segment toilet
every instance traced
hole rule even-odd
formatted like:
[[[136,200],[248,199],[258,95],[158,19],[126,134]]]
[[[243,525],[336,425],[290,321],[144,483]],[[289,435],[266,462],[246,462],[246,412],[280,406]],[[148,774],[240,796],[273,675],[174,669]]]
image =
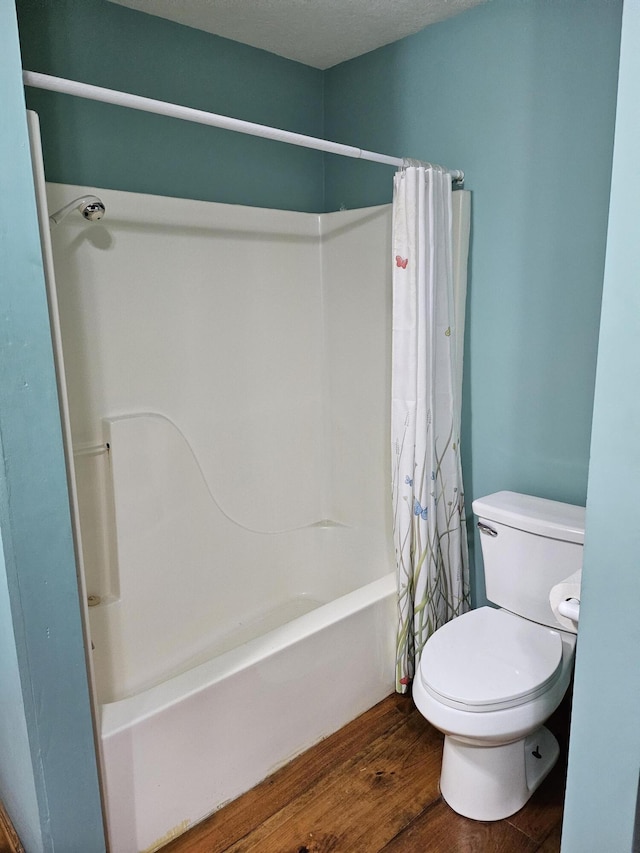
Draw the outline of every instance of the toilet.
[[[471,610],[441,627],[426,641],[413,683],[413,699],[422,715],[445,735],[440,783],[443,798],[457,813],[476,820],[489,821],[503,819],[521,809],[555,764],[560,751],[556,739],[543,725],[562,700],[571,679],[577,630],[568,630],[556,618],[549,602],[551,588],[582,568],[585,508],[506,491],[475,500],[473,506],[482,545],[487,599],[497,606]]]

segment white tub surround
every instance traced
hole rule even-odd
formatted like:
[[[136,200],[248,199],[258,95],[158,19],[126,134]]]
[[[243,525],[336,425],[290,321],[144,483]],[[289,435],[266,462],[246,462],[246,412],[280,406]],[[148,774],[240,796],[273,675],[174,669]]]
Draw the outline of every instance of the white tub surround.
[[[390,206],[316,216],[52,184],[47,187],[50,211],[89,191],[105,202],[105,218],[89,224],[73,211],[52,232],[60,323],[53,328],[63,347],[87,591],[93,598],[89,613],[111,847],[118,853],[152,850],[258,782],[271,771],[393,692],[396,599],[389,499],[390,325]]]

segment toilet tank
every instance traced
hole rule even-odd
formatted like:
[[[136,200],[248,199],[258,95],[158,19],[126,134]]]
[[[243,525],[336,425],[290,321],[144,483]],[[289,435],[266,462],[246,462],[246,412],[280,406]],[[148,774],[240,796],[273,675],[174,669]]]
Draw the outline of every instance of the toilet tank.
[[[561,628],[549,605],[549,593],[552,587],[582,567],[585,511],[583,507],[506,491],[502,491],[474,501],[472,507],[477,519],[483,556],[487,597],[490,602],[532,621],[555,628]]]

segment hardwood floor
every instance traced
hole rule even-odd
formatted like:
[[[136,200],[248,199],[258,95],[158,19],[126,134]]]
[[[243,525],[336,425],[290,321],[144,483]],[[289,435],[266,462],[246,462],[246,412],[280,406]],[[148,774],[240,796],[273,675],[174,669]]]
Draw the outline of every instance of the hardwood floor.
[[[0,804],[0,853],[25,853],[24,849],[6,812],[1,802]]]
[[[453,812],[440,797],[438,783],[443,737],[419,715],[410,698],[392,695],[350,724],[280,769],[265,781],[162,849],[162,853],[339,853],[515,853],[559,853],[570,707],[568,698],[547,724],[561,744],[561,758],[553,771],[523,809],[505,821],[482,823],[465,819]]]

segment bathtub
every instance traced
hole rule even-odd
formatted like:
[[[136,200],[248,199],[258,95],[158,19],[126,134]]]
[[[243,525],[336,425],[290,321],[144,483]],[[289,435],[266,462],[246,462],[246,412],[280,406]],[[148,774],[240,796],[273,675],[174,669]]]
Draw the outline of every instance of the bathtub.
[[[48,184],[48,209],[57,210],[75,196],[92,192],[104,200],[108,216],[89,228],[81,216],[69,216],[51,233],[55,280],[49,275],[50,302],[58,307],[52,326],[68,411],[67,437],[81,574],[88,598],[87,635],[111,850],[120,853],[154,850],[262,780],[269,773],[389,695],[394,688],[396,602],[389,480],[390,470],[391,206],[318,215],[259,209],[93,188]]]
[[[119,853],[155,850],[390,694],[394,688],[396,592],[390,497],[391,205],[317,215],[56,184],[40,183],[42,215],[62,207],[72,198],[92,192],[104,201],[108,215],[90,226],[79,216],[68,216],[45,241],[49,295],[64,422],[94,702],[111,851]]]
[[[393,691],[396,608],[395,575],[391,573],[213,659],[136,695],[101,706],[102,761],[111,848],[116,853],[152,852],[263,779],[275,769],[359,715]]]

